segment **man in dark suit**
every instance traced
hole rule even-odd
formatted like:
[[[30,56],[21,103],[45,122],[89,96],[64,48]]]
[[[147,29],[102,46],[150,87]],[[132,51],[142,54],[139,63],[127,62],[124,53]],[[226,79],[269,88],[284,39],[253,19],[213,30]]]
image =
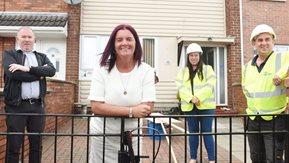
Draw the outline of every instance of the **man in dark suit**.
[[[45,54],[34,51],[35,35],[32,29],[28,27],[22,27],[17,31],[16,41],[19,47],[19,49],[8,50],[4,51],[3,61],[4,73],[4,93],[5,113],[22,113],[45,114],[44,107],[44,99],[46,92],[46,81],[45,77],[51,77],[55,75],[56,69]],[[26,128],[28,133],[42,133],[44,130],[45,120],[45,116],[37,115],[8,115],[6,119],[7,131],[8,133],[19,132],[24,133]],[[7,138],[6,163],[18,163],[19,161],[20,148],[24,143],[24,138],[22,134],[8,135]],[[30,151],[29,149],[29,163],[41,163],[42,143],[42,137],[39,135],[28,135]]]

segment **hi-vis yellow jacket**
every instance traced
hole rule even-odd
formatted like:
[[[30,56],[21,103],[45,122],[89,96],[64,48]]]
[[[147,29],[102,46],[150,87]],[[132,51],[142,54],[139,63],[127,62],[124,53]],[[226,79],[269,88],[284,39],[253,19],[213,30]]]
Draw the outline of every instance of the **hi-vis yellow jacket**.
[[[289,52],[283,53],[279,53],[273,52],[268,59],[261,72],[259,73],[257,69],[256,65],[252,65],[252,60],[243,66],[242,71],[242,88],[247,100],[247,107],[246,111],[248,115],[257,114],[279,114],[283,112],[286,108],[287,100],[285,87],[283,82],[278,86],[273,85],[273,78],[275,75],[279,76],[283,80],[287,76],[287,72],[289,64]],[[271,120],[274,118],[271,116],[261,116],[265,120]],[[251,120],[255,119],[255,116],[250,116]]]
[[[215,91],[216,81],[216,77],[214,72],[211,66],[207,65],[203,65],[203,73],[204,79],[201,81],[198,76],[198,74],[194,77],[193,84],[194,95],[192,94],[192,90],[188,67],[186,67],[179,72],[176,79],[176,85],[178,89],[178,94],[180,99],[182,111],[187,112],[192,110],[193,108],[193,104],[189,101],[191,101],[193,96],[197,97],[200,101],[200,105],[196,107],[201,110],[210,109],[215,109],[216,107]]]

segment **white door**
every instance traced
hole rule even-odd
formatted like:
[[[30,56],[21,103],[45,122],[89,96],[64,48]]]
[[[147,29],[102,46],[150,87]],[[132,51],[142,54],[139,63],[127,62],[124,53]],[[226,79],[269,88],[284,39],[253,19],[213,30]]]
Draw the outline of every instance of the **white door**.
[[[56,69],[56,73],[54,77],[52,78],[63,80],[65,80],[66,66],[66,39],[50,39],[47,38],[43,39],[37,39],[36,42],[36,50],[45,54],[46,54],[55,67]]]

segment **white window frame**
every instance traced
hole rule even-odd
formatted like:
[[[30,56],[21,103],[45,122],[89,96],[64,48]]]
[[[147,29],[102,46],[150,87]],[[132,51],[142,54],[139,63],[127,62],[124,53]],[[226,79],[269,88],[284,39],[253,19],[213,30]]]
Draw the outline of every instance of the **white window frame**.
[[[158,46],[159,48],[158,43],[158,39],[155,37],[150,37],[142,36],[144,37],[139,37],[142,48],[143,48],[143,40],[146,39],[153,39],[154,41],[154,45],[155,43],[154,48],[155,46],[154,55],[154,67],[153,67],[157,73],[158,67],[158,59],[157,55],[158,57],[157,51],[158,53]]]
[[[289,51],[289,45],[275,45],[273,49],[275,52],[282,52]]]
[[[80,46],[79,65],[79,79],[82,80],[89,80],[91,77],[93,70],[98,63],[99,65],[100,57],[101,59],[101,54],[103,51],[106,45],[109,38],[109,36],[99,35],[81,35],[80,38]]]
[[[228,93],[227,86],[228,88],[227,81],[227,52],[226,47],[225,47],[218,46],[214,48],[215,52],[214,53],[214,61],[216,64],[215,63],[214,67],[217,79],[217,87],[216,85],[217,90],[217,94],[220,94],[220,84],[223,84],[220,81],[220,75],[217,75],[218,74],[220,73],[220,57],[216,57],[220,55],[220,48],[224,48],[224,65],[223,69],[224,73],[224,85],[225,99],[224,103],[221,104],[220,101],[220,96],[216,96],[217,98],[217,105],[220,106],[227,106],[228,104]]]

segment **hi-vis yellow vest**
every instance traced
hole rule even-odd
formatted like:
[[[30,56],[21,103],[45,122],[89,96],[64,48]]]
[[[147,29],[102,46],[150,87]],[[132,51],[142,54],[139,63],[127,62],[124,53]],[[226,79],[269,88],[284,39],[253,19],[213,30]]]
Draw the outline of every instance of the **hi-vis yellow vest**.
[[[288,68],[289,60],[289,53],[287,52],[282,54],[273,52],[265,64],[260,74],[257,69],[256,65],[252,65],[252,60],[243,66],[242,71],[242,88],[247,100],[247,107],[246,111],[248,115],[257,114],[279,114],[283,112],[286,108],[287,100],[285,88],[283,83],[277,87],[273,83],[273,78],[275,75],[279,76],[282,80],[286,77]],[[261,116],[265,120],[271,120],[274,118],[271,116]],[[255,116],[250,116],[251,120],[255,119]]]
[[[214,72],[211,66],[207,65],[203,65],[203,73],[204,79],[201,81],[198,76],[198,73],[194,78],[193,85],[194,95],[192,94],[192,90],[188,67],[186,67],[179,72],[176,79],[176,85],[178,89],[179,99],[180,97],[181,107],[182,111],[187,112],[192,110],[193,108],[193,104],[189,101],[191,101],[193,96],[196,96],[200,101],[200,105],[196,107],[201,110],[210,109],[215,109],[216,107],[215,89],[216,83],[216,77]]]

